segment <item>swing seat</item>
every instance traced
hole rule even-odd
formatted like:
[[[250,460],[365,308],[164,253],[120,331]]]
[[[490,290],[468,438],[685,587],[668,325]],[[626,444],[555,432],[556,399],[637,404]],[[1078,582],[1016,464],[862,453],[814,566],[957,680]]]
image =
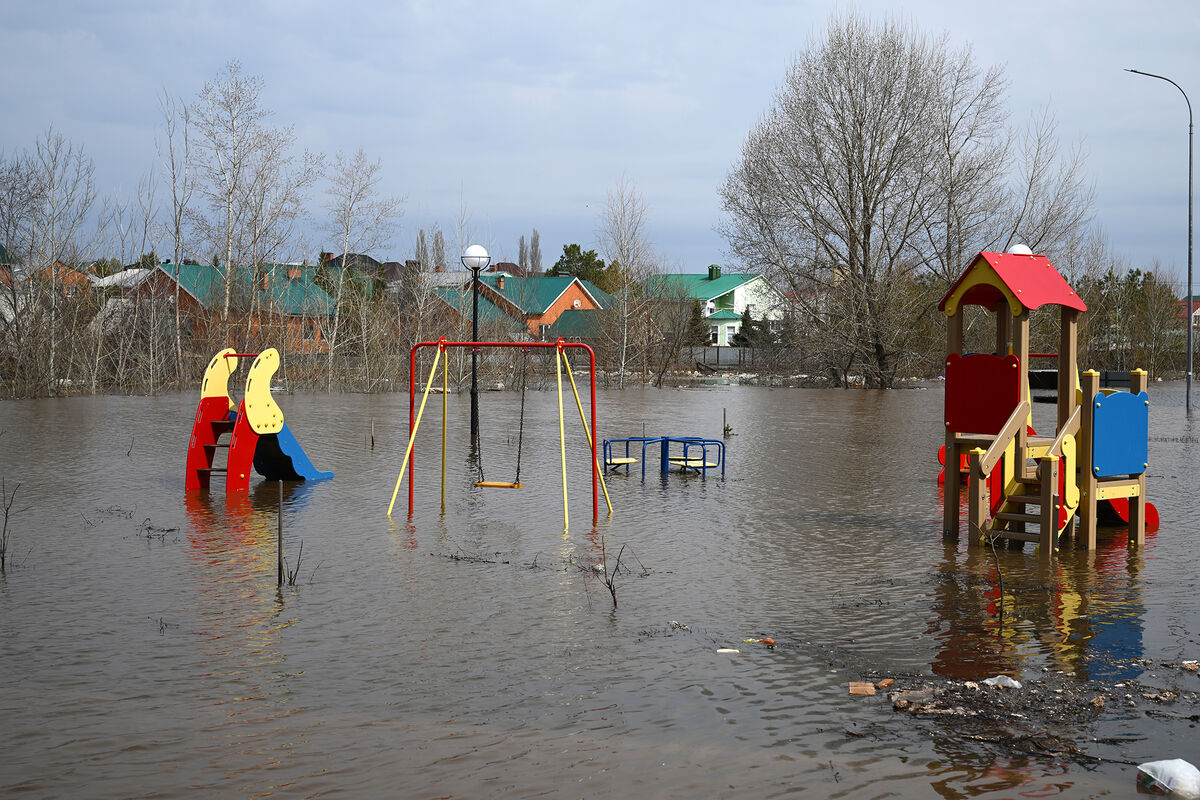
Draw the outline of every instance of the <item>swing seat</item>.
[[[507,482],[485,481],[479,481],[473,485],[477,487],[490,488],[503,488],[516,489],[523,488],[524,484],[519,482],[515,483]]]

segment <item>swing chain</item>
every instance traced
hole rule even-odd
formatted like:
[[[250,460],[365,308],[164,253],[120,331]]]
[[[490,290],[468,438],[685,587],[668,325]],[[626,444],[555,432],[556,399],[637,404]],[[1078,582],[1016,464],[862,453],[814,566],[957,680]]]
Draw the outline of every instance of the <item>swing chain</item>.
[[[529,348],[523,347],[522,354],[521,395],[518,440],[518,446],[516,464],[516,474],[514,480],[515,485],[520,483],[520,471],[523,437],[526,391],[528,358]]]

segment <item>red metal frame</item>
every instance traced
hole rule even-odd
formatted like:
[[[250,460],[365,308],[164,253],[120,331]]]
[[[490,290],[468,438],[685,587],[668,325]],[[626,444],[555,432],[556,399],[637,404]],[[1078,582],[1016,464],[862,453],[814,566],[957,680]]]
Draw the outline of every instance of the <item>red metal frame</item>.
[[[415,425],[416,397],[416,354],[419,349],[425,347],[437,347],[443,351],[448,347],[477,349],[487,347],[516,348],[554,348],[559,351],[571,348],[586,350],[589,358],[590,396],[591,406],[591,451],[593,503],[593,522],[598,521],[599,514],[598,497],[598,466],[596,444],[596,391],[595,358],[594,352],[589,345],[577,342],[566,342],[560,338],[554,342],[447,342],[444,337],[435,342],[419,342],[410,349],[410,379],[409,384],[410,406],[410,439]],[[415,449],[409,459],[409,514],[412,515],[414,510],[414,495],[413,472],[415,460]],[[429,379],[434,380],[435,376],[431,375]]]

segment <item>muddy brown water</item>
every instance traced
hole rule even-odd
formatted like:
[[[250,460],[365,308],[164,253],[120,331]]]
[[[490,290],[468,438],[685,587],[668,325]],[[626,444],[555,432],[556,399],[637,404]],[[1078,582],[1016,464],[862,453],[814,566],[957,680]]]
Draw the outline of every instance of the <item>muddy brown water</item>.
[[[254,481],[248,496],[184,492],[183,466],[196,394],[0,402],[0,476],[20,486],[10,523],[10,569],[0,580],[0,794],[31,797],[330,796],[458,797],[898,797],[1129,796],[1135,786],[1132,762],[1177,757],[1200,763],[1194,708],[1112,703],[1093,726],[1069,733],[1094,762],[1013,752],[999,743],[964,739],[933,720],[895,712],[885,696],[850,697],[847,683],[892,674],[965,681],[1003,673],[1034,682],[1062,673],[1068,680],[1198,691],[1200,678],[1165,665],[1199,657],[1196,465],[1200,431],[1182,412],[1182,385],[1155,384],[1149,490],[1163,521],[1142,552],[1129,553],[1121,531],[1103,531],[1097,553],[1066,551],[1045,571],[1031,552],[999,552],[1007,590],[1004,622],[999,621],[994,561],[940,536],[941,497],[936,481],[943,394],[938,386],[885,392],[718,387],[600,392],[600,436],[720,435],[724,410],[733,429],[725,479],[634,471],[607,480],[615,513],[593,525],[585,448],[571,397],[567,396],[569,531],[563,532],[556,397],[552,391],[529,391],[521,453],[521,490],[477,489],[478,468],[470,458],[467,397],[450,397],[446,508],[440,507],[440,398],[433,398],[417,446],[416,511],[409,520],[403,487],[392,522],[385,515],[408,435],[406,395],[277,395],[289,425],[317,467],[337,473],[330,482],[285,486],[285,547],[291,563],[304,545],[297,586],[275,588],[277,485]],[[488,480],[512,480],[517,452],[519,395],[483,393],[483,470]],[[593,566],[626,545],[616,611]],[[770,636],[775,649],[743,641]]]

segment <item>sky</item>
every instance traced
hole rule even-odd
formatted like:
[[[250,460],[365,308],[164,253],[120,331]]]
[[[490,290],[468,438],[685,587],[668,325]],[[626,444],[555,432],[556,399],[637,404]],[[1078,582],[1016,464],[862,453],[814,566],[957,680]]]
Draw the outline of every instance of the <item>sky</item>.
[[[1082,142],[1097,195],[1096,217],[1118,254],[1143,268],[1157,260],[1182,282],[1187,266],[1188,106],[1171,84],[1121,71],[1130,67],[1171,77],[1200,102],[1200,3],[1190,0],[1008,2],[1000,5],[956,2],[710,2],[704,0],[641,2],[455,2],[261,0],[99,0],[92,2],[1,0],[4,56],[0,70],[0,154],[30,149],[51,125],[95,160],[98,193],[128,200],[156,161],[156,138],[162,138],[161,93],[190,102],[236,58],[245,73],[263,78],[262,104],[275,127],[293,126],[298,148],[329,154],[362,149],[383,163],[382,193],[406,198],[400,229],[386,260],[410,259],[417,230],[440,225],[453,249],[456,224],[466,218],[471,240],[487,247],[494,260],[516,260],[519,237],[538,229],[545,268],[551,266],[568,242],[593,248],[607,194],[623,177],[636,186],[648,206],[648,235],[669,271],[700,272],[711,263],[733,264],[717,228],[723,218],[718,189],[796,56],[820,38],[832,13],[852,9],[876,19],[895,14],[931,35],[947,33],[952,49],[969,44],[979,65],[1005,64],[1011,120],[1017,126],[1048,106],[1064,145]],[[326,200],[318,186],[309,201],[315,232]]]

